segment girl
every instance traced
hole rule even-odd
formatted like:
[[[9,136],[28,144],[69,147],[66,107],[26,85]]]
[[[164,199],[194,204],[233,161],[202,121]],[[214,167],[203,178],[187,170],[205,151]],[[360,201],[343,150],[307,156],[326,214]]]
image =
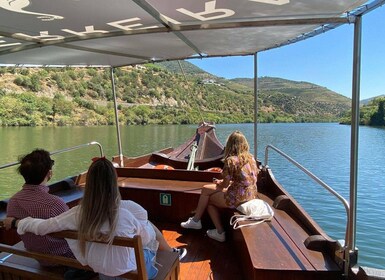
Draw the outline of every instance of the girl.
[[[256,185],[257,181],[258,170],[256,162],[253,156],[249,151],[249,145],[244,135],[239,131],[235,131],[228,138],[224,154],[224,166],[222,174],[222,180],[214,179],[214,184],[209,184],[204,186],[201,193],[195,215],[186,221],[181,223],[182,228],[198,229],[202,229],[201,218],[206,208],[216,228],[207,230],[207,235],[211,238],[221,242],[225,242],[225,233],[221,221],[218,208],[234,208],[246,201],[256,198],[257,193],[257,189]]]

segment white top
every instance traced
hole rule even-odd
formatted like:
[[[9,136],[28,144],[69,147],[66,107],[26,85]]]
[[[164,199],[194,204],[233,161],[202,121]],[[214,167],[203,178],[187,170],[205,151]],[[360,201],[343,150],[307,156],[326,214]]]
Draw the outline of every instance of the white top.
[[[85,256],[82,255],[77,240],[70,239],[66,239],[77,260],[83,265],[89,265],[94,271],[109,276],[117,276],[132,270],[136,270],[136,264],[134,250],[133,248],[124,247],[92,242],[87,242]],[[116,236],[129,237],[136,235],[140,235],[142,239],[143,247],[156,252],[159,244],[156,240],[156,234],[151,224],[148,220],[147,211],[140,205],[132,201],[126,200],[122,200],[119,208],[118,217],[118,222],[115,234]],[[30,217],[23,219],[19,221],[17,230],[18,234],[23,234],[27,232],[31,232],[38,235],[44,235],[53,232],[65,230],[77,230],[79,206],[75,206],[68,211],[57,216],[46,220],[42,219],[34,219]],[[109,228],[107,221],[102,227],[101,232],[106,234]]]

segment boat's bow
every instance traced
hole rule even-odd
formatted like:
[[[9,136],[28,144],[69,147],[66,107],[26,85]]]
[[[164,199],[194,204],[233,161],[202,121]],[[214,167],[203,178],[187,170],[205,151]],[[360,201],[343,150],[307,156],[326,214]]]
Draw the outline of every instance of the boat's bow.
[[[204,170],[212,168],[221,168],[223,164],[222,160],[224,152],[224,147],[218,139],[215,132],[215,124],[203,122],[198,127],[194,135],[182,144],[174,149],[170,148],[159,151],[137,158],[124,158],[124,166],[127,167],[153,168],[160,169],[187,169]],[[117,162],[117,157],[113,160]]]

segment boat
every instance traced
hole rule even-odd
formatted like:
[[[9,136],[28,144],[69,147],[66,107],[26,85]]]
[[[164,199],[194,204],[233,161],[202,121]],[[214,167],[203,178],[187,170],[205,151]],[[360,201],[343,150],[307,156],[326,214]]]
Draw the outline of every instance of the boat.
[[[336,242],[328,237],[273,177],[270,168],[262,168],[258,182],[259,197],[274,207],[276,219],[267,225],[263,225],[266,236],[272,234],[277,244],[265,243],[265,239],[254,243],[254,235],[260,235],[261,225],[235,230],[228,228],[230,240],[228,244],[220,244],[205,237],[203,231],[181,230],[179,223],[191,216],[197,204],[201,189],[204,185],[212,182],[214,178],[219,177],[223,164],[222,160],[224,148],[217,138],[214,124],[201,123],[198,127],[195,134],[184,143],[174,149],[168,148],[138,157],[123,157],[123,165],[120,167],[120,157],[116,156],[112,160],[116,166],[120,191],[124,199],[129,199],[137,202],[147,210],[150,218],[163,232],[168,240],[175,246],[187,246],[189,252],[185,260],[180,263],[181,279],[197,279],[194,274],[189,277],[189,271],[205,262],[207,267],[197,269],[203,280],[209,278],[211,273],[215,275],[214,279],[250,279],[246,275],[254,275],[251,279],[275,279],[278,270],[288,276],[292,274],[295,279],[306,279],[312,274],[319,279],[340,279],[343,273],[334,258],[337,250]],[[61,197],[71,206],[76,205],[82,196],[87,173],[83,172],[78,175],[50,185],[51,192]],[[9,244],[13,244],[19,241],[18,235],[13,232],[2,230],[0,240]],[[273,247],[280,252],[276,260],[267,259],[264,250],[271,251]],[[225,256],[229,263],[226,270],[218,271],[211,263],[221,264]],[[6,216],[6,202],[2,202],[0,220]],[[212,226],[208,216],[203,216],[204,228]],[[289,223],[297,240],[285,232]],[[223,214],[228,220],[234,213],[230,211]],[[286,242],[299,242],[292,249]],[[209,257],[205,256],[214,245],[213,255]],[[294,249],[296,262],[291,261],[293,251]],[[194,252],[194,247],[207,247]],[[247,263],[247,267],[239,267],[240,263]],[[322,268],[323,277],[317,276]],[[239,248],[239,252],[233,251],[232,248]],[[299,271],[305,272],[302,276],[298,275]],[[263,264],[257,265],[249,263],[258,262]],[[318,265],[316,271],[311,265]],[[193,163],[190,158],[197,158]],[[188,169],[189,161],[192,168]],[[266,248],[261,248],[264,243]],[[55,151],[54,154],[62,151]],[[295,266],[296,270],[291,271]],[[100,145],[96,142],[92,144]],[[207,155],[202,157],[197,155]]]
[[[38,67],[104,67],[110,70],[115,109],[115,122],[119,123],[117,100],[115,90],[114,71],[116,67],[162,61],[242,55],[254,55],[257,70],[258,53],[297,42],[349,23],[354,23],[354,64],[352,102],[351,181],[349,202],[304,167],[276,147],[266,146],[264,163],[258,160],[261,170],[258,180],[259,197],[271,205],[275,212],[274,219],[255,226],[248,226],[235,230],[228,228],[228,242],[220,244],[204,236],[203,231],[187,231],[180,228],[179,223],[191,215],[197,203],[201,188],[220,174],[223,145],[216,139],[214,126],[204,123],[197,128],[197,133],[179,147],[165,149],[134,158],[123,156],[119,125],[116,126],[119,152],[113,159],[119,178],[118,182],[123,199],[132,199],[147,209],[151,220],[161,229],[171,246],[187,246],[188,254],[180,263],[180,279],[385,279],[385,272],[381,270],[372,270],[356,266],[358,254],[355,244],[358,132],[361,28],[363,15],[385,4],[382,0],[334,1],[299,0],[205,1],[172,1],[149,0],[118,1],[113,4],[101,0],[67,1],[14,1],[0,0],[0,64],[5,66]],[[344,242],[331,239],[301,206],[279,183],[268,165],[269,151],[274,151],[299,168],[340,200],[346,209],[348,220]],[[71,208],[81,200],[86,175],[83,169],[79,173],[50,185],[51,192],[62,197]],[[0,243],[16,244],[19,238],[14,232],[1,229],[0,234]],[[100,143],[93,142],[50,153],[61,153],[95,144],[100,146],[100,156],[104,156]],[[257,129],[257,112],[258,85],[255,81],[255,136]],[[0,219],[4,217],[7,201],[0,202]],[[223,217],[230,218],[234,211],[224,211]],[[202,219],[205,227],[211,226],[207,216]],[[8,256],[0,255],[1,262],[9,261]],[[0,165],[1,170],[18,163]]]
[[[221,142],[217,139],[215,132],[215,127],[213,123],[202,122],[198,127],[195,134],[181,145],[176,148],[172,148],[162,151],[152,153],[148,159],[149,160],[140,166],[144,168],[167,169],[185,169],[189,170],[200,169],[209,169],[218,168],[217,171],[221,171],[222,161],[224,153],[224,147]],[[138,162],[141,162],[142,158],[141,156],[140,159],[124,159],[124,167],[139,167]],[[119,164],[118,158],[116,159],[118,164]]]

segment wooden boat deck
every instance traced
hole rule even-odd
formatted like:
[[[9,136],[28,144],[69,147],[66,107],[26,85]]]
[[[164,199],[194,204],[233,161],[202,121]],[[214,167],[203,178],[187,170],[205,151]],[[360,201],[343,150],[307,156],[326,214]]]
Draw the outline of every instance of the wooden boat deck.
[[[223,222],[226,227],[227,241],[223,243],[218,242],[207,237],[205,231],[214,226],[206,213],[202,218],[203,230],[190,230],[181,228],[180,223],[192,215],[198,202],[201,188],[215,177],[218,173],[197,171],[124,168],[117,168],[119,188],[123,199],[130,199],[142,205],[148,212],[149,219],[156,224],[172,247],[183,247],[187,249],[187,255],[181,262],[180,271],[181,279],[272,279],[321,280],[342,279],[341,271],[334,259],[335,250],[334,241],[322,236],[322,232],[291,199],[289,195],[284,193],[273,180],[273,176],[267,176],[269,172],[263,172],[258,184],[259,197],[275,207],[275,216],[271,222],[255,226],[233,230],[228,224],[229,216],[235,212],[224,210]],[[67,198],[69,204],[75,204],[81,198],[85,175],[81,174],[72,184],[68,181],[62,184],[61,189],[63,198]],[[305,244],[309,237],[314,238],[315,243],[309,243],[312,247],[316,246],[315,250],[309,249]],[[1,240],[10,240],[5,235]]]
[[[229,241],[221,243],[211,239],[205,235],[205,230],[190,230],[182,229],[178,224],[164,223],[155,223],[162,232],[170,246],[175,247],[182,247],[187,249],[187,254],[180,263],[180,279],[189,280],[198,280],[215,279],[226,280],[243,279],[241,269],[231,242]]]
[[[141,205],[148,211],[149,219],[155,223],[163,232],[172,247],[186,247],[189,253],[182,262],[181,271],[181,279],[244,279],[282,279],[321,280],[341,279],[341,270],[333,259],[334,250],[334,242],[323,237],[315,224],[305,218],[301,219],[302,212],[290,198],[278,189],[274,189],[268,180],[261,178],[261,182],[259,197],[273,206],[276,196],[279,202],[275,210],[276,214],[272,222],[250,227],[246,227],[239,230],[233,230],[228,223],[230,217],[234,212],[224,210],[223,221],[226,226],[227,238],[226,243],[220,243],[205,236],[205,230],[214,226],[206,213],[202,218],[203,230],[195,230],[181,229],[180,223],[192,215],[198,202],[200,190],[207,182],[211,182],[214,175],[209,172],[189,171],[188,177],[182,170],[136,170],[135,177],[132,169],[118,169],[120,191],[123,198],[135,201]],[[305,243],[309,237],[315,238],[315,242],[310,245],[319,247],[315,250],[307,249]],[[273,192],[270,197],[262,193],[267,189]],[[162,199],[166,195],[169,204],[164,205]]]

